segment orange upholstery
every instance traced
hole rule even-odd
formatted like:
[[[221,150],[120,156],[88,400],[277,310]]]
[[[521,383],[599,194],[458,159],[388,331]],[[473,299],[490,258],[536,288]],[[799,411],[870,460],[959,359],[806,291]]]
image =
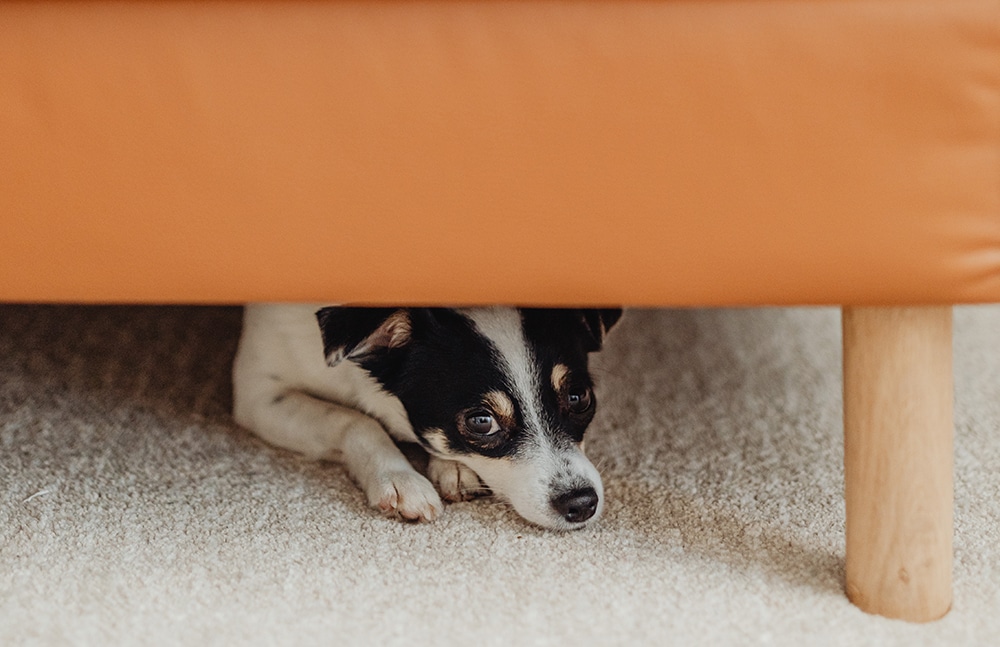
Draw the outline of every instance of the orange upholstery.
[[[381,303],[469,303],[682,305],[1000,301],[1000,4],[996,0],[488,1],[165,1],[0,3],[0,300],[203,302],[306,300]]]

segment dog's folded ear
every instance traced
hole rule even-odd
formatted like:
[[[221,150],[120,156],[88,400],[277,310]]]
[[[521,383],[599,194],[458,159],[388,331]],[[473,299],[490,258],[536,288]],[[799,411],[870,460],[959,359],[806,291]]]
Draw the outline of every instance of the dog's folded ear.
[[[323,340],[325,357],[328,365],[334,366],[344,360],[361,361],[380,351],[401,348],[411,340],[411,321],[409,313],[406,309],[392,308],[361,308],[336,306],[321,308],[316,314]]]
[[[589,352],[599,351],[610,328],[621,318],[623,312],[621,308],[613,308],[611,309],[585,309],[581,310],[583,322],[586,334],[584,347]]]

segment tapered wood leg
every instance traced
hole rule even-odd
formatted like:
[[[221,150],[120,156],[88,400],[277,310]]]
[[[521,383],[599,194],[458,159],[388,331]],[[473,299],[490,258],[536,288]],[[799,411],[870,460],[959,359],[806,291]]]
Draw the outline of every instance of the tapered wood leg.
[[[948,307],[847,307],[843,308],[846,526],[847,535],[846,590],[850,600],[865,612],[918,622],[930,621],[944,616],[951,607],[953,508],[953,430],[952,309]]]

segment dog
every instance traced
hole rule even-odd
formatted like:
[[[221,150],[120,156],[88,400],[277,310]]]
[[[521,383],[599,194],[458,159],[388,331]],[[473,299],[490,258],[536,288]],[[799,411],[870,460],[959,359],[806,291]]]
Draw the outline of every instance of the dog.
[[[584,454],[584,433],[594,416],[596,404],[587,356],[601,348],[606,335],[622,314],[621,309],[443,308],[360,308],[256,303],[245,308],[242,334],[233,368],[234,420],[268,442],[315,459],[341,461],[374,508],[408,521],[432,521],[442,513],[442,500],[464,501],[486,490],[510,504],[524,519],[545,529],[564,530],[579,529],[599,519],[605,504],[601,475]],[[418,443],[429,455],[427,478],[416,471],[395,442]]]

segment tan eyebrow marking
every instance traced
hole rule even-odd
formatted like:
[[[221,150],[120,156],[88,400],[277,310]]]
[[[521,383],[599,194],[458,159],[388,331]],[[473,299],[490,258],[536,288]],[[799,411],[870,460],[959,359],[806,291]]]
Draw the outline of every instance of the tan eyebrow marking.
[[[553,367],[551,378],[552,385],[555,391],[561,391],[564,382],[569,373],[569,369],[566,365],[557,363]]]
[[[484,397],[484,403],[488,406],[499,416],[507,421],[513,421],[515,414],[515,410],[513,402],[507,394],[500,391],[490,391]]]

